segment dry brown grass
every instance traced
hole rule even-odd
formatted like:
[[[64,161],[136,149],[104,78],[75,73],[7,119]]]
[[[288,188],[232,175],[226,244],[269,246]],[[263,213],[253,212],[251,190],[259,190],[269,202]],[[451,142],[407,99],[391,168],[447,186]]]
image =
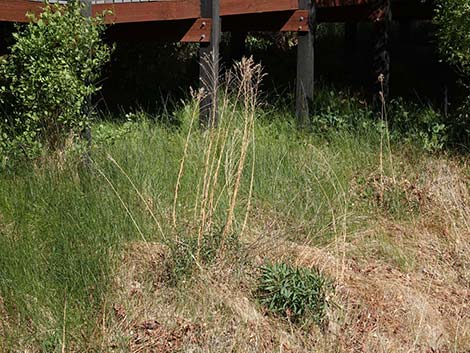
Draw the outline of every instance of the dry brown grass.
[[[470,352],[470,255],[469,251],[470,227],[470,178],[465,174],[468,167],[445,157],[428,162],[421,184],[416,186],[425,196],[418,215],[407,220],[397,221],[382,216],[370,221],[368,229],[345,236],[345,259],[334,242],[322,248],[287,241],[283,220],[258,209],[254,211],[243,241],[247,254],[244,262],[227,257],[197,271],[190,280],[173,287],[168,285],[166,272],[171,263],[168,250],[157,244],[130,244],[124,255],[115,285],[114,310],[106,321],[104,351],[129,352],[311,352]],[[287,262],[299,266],[319,268],[336,282],[336,292],[330,300],[336,304],[330,309],[328,328],[323,332],[315,327],[299,327],[266,314],[254,299],[258,266],[267,260]]]
[[[176,351],[191,352],[264,352],[281,350],[287,352],[310,352],[321,336],[318,328],[310,333],[296,330],[286,322],[267,316],[258,306],[253,297],[253,291],[256,286],[253,266],[234,267],[232,262],[221,262],[197,272],[188,282],[184,282],[175,287],[167,284],[165,274],[155,277],[155,273],[162,274],[168,263],[168,249],[157,244],[145,245],[130,244],[124,255],[121,267],[115,281],[115,294],[113,298],[113,311],[109,316],[105,329],[106,339],[103,345],[103,351],[128,352],[172,352]]]
[[[343,260],[336,256],[332,246],[320,249],[303,244],[296,244],[285,241],[281,236],[266,238],[264,242],[258,239],[259,248],[254,252],[268,255],[274,260],[281,260],[308,267],[316,266],[336,279],[337,287],[336,301],[341,308],[333,313],[330,325],[330,334],[336,337],[336,343],[341,351],[386,352],[466,352],[470,350],[470,289],[469,275],[470,257],[469,253],[470,185],[469,180],[458,163],[443,158],[429,163],[425,171],[425,180],[419,191],[427,194],[420,215],[410,221],[398,222],[382,218],[377,219],[364,232],[349,235],[346,246],[348,250],[344,278],[338,275],[339,263]],[[378,251],[385,246],[390,247],[389,252]],[[410,262],[411,266],[402,266],[401,260]]]

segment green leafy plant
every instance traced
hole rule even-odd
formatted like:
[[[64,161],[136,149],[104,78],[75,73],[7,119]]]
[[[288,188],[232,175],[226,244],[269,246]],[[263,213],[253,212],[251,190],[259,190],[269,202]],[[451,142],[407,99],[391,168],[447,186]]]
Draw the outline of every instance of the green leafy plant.
[[[416,143],[428,151],[433,151],[442,150],[447,144],[449,137],[449,122],[444,119],[444,116],[435,110],[430,106],[421,106],[415,103],[407,102],[401,98],[395,98],[390,101],[388,105],[388,116],[391,122],[391,137],[396,140],[401,138],[405,140],[412,141]]]
[[[437,26],[437,41],[439,52],[442,58],[459,72],[461,79],[461,83],[465,90],[465,96],[452,121],[454,140],[464,143],[468,141],[470,134],[470,118],[468,113],[470,106],[470,3],[466,0],[439,0],[434,19],[434,21]]]
[[[3,117],[0,123],[0,156],[21,154],[31,157],[37,156],[45,147],[53,150],[61,147],[69,136],[78,136],[90,123],[90,117],[86,109],[89,97],[101,89],[97,83],[101,69],[110,58],[111,49],[101,41],[101,35],[104,29],[102,16],[90,19],[84,17],[81,13],[82,8],[78,1],[74,1],[64,6],[47,4],[43,12],[37,17],[33,14],[29,14],[30,23],[24,27],[17,27],[17,31],[14,35],[15,42],[7,58],[0,61],[0,104]]]
[[[434,20],[438,27],[437,35],[438,41],[438,48],[443,58],[451,64],[467,75],[470,74],[470,3],[466,0],[439,0]]]
[[[285,316],[295,322],[302,318],[312,319],[316,324],[321,325],[325,322],[326,316],[326,312],[328,305],[327,294],[331,286],[328,280],[316,269],[298,268],[291,267],[284,263],[278,263],[274,264],[269,264],[262,267],[262,273],[259,279],[258,290],[258,296],[260,303],[264,305],[269,311],[277,315]]]

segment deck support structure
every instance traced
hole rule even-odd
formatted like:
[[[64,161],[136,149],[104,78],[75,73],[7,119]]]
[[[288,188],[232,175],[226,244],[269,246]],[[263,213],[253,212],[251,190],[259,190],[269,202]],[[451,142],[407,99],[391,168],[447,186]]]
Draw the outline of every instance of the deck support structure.
[[[0,57],[6,54],[7,54],[8,50],[7,45],[4,39],[5,38],[0,37],[0,52]],[[1,31],[0,33],[0,36],[2,35]]]
[[[386,101],[389,95],[390,65],[389,39],[390,35],[389,33],[392,16],[390,0],[374,0],[371,5],[371,11],[369,17],[373,24],[374,30],[374,55],[373,59],[374,75],[373,105],[377,108],[381,107]]]
[[[233,51],[233,58],[238,59],[243,55],[243,32],[256,31],[297,32],[298,36],[297,80],[296,85],[296,115],[301,126],[307,124],[311,115],[314,87],[314,60],[315,26],[316,22],[350,22],[346,26],[346,48],[353,45],[357,22],[368,21],[374,23],[374,58],[373,63],[374,87],[373,100],[375,105],[381,105],[382,98],[388,98],[390,72],[389,31],[392,9],[395,20],[409,21],[432,18],[434,6],[433,1],[409,0],[222,0],[171,0],[167,1],[111,0],[102,1],[78,0],[87,4],[86,15],[95,15],[109,9],[113,13],[105,17],[105,24],[115,24],[108,29],[109,38],[133,38],[170,41],[193,42],[200,44],[200,86],[204,93],[200,106],[200,121],[202,126],[209,127],[217,124],[217,90],[219,74],[219,48],[222,16],[224,31],[234,32]],[[45,5],[41,1],[25,0],[0,0],[0,22],[28,22],[27,12],[40,13]],[[406,26],[403,33],[406,37]]]
[[[200,68],[199,78],[200,82],[200,86],[203,95],[200,101],[199,120],[202,128],[210,128],[217,125],[218,115],[217,107],[219,79],[219,50],[221,34],[220,5],[220,0],[201,0],[201,16],[204,18],[212,18],[211,37],[209,41],[200,44],[199,54]]]
[[[344,26],[344,46],[345,50],[346,58],[347,59],[356,52],[357,44],[358,22],[346,22]]]
[[[416,22],[412,20],[406,19],[399,21],[399,37],[402,44],[411,44],[412,40],[412,36]]]
[[[299,9],[305,10],[309,10],[308,32],[298,32],[297,65],[296,94],[296,115],[299,127],[305,127],[309,124],[310,112],[313,105],[314,83],[314,52],[315,36],[316,14],[316,10],[314,1],[308,0],[299,0]],[[299,31],[301,29],[299,25]]]
[[[8,41],[7,37],[9,32],[7,27],[9,24],[0,23],[0,57],[7,54],[8,52]]]

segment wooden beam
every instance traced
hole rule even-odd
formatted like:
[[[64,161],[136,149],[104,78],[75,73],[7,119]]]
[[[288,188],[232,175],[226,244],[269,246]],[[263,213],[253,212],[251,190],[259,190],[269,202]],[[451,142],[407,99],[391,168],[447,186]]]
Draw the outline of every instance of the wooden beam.
[[[353,6],[367,5],[368,4],[374,0],[315,0],[316,6],[319,11],[322,8],[332,8],[336,7]]]
[[[223,18],[222,31],[232,32],[245,31],[245,32],[256,31],[290,32],[308,32],[309,30],[308,24],[309,14],[309,10],[301,10],[291,11],[261,13],[257,14],[250,14],[227,16]]]
[[[330,2],[323,2],[323,5],[317,8],[317,18],[318,22],[363,22],[370,21],[370,9],[376,2],[376,0],[361,1],[354,1],[352,2],[344,0],[330,3],[331,7],[326,5]],[[434,5],[432,1],[423,2],[419,0],[393,0],[391,3],[391,12],[392,10],[394,20],[403,20],[407,19],[418,20],[431,20],[434,13]]]
[[[138,2],[103,4],[96,4],[92,5],[92,16],[111,10],[113,14],[106,17],[106,23],[129,23],[153,21],[182,20],[180,19],[195,19],[200,17],[200,9],[199,0],[186,0],[182,1],[164,1]],[[44,4],[27,0],[0,0],[2,3],[0,7],[0,21],[21,22],[27,22],[26,12],[32,12],[38,14],[42,11]]]
[[[200,64],[200,86],[203,92],[203,96],[200,102],[200,114],[199,118],[201,127],[206,128],[217,126],[218,114],[217,108],[219,77],[219,49],[221,34],[220,5],[220,0],[201,0],[201,15],[212,19],[212,24],[210,42],[200,44],[199,56]]]
[[[308,10],[298,10],[293,12],[287,21],[280,30],[282,32],[309,32],[309,15],[310,15]]]
[[[28,20],[26,16],[26,13],[30,12],[38,14],[41,12],[44,6],[42,3],[27,1],[29,0],[2,0],[2,4],[0,6],[0,21],[13,22],[27,22]]]
[[[159,1],[93,4],[92,15],[100,14],[106,11],[110,10],[114,13],[106,18],[106,23],[128,23],[190,19],[202,18],[199,0],[172,0],[168,1]],[[314,0],[318,11],[317,22],[355,22],[368,20],[368,7],[376,0]],[[299,9],[297,0],[220,0],[220,16],[225,16],[290,11],[294,11]],[[395,19],[405,19],[428,20],[432,18],[434,6],[432,1],[423,2],[419,0],[392,0],[392,9]],[[31,12],[38,14],[44,6],[42,3],[28,0],[0,0],[0,21],[19,22],[27,22],[26,13]]]
[[[173,21],[161,21],[133,23],[126,23],[116,24],[108,27],[106,33],[107,39],[111,41],[125,40],[130,41],[154,41],[177,42],[186,42],[207,43],[210,41],[212,25],[212,19],[208,18],[200,18],[198,19],[193,19]]]
[[[184,35],[179,41],[184,42],[197,42],[202,43],[209,42],[211,36],[212,30],[212,18],[201,18],[194,21],[191,27]]]
[[[310,2],[310,0],[299,0],[299,8],[309,11],[309,32],[302,32],[298,34],[297,67],[296,94],[296,116],[300,127],[305,127],[309,124],[310,116],[310,111],[313,102],[314,84],[314,46],[315,8],[315,4]]]
[[[112,15],[106,17],[106,23],[134,23],[139,22],[162,21],[189,19],[195,19],[201,17],[200,4],[199,0],[185,0],[183,1],[162,1],[140,2],[105,4],[97,4],[93,5],[93,15],[100,14],[106,11],[112,10]]]
[[[244,0],[224,0],[220,2],[220,12],[221,16],[260,13],[273,12],[293,10],[298,10],[298,0]]]
[[[199,0],[185,0],[183,1],[158,1],[142,2],[112,3],[94,4],[92,7],[92,14],[95,15],[111,10],[112,14],[106,18],[106,23],[129,23],[155,21],[162,21],[188,19],[192,19],[203,17]],[[297,0],[258,0],[254,1],[246,0],[220,0],[220,16],[263,13],[295,10],[299,9]],[[40,3],[27,0],[0,0],[2,3],[0,7],[0,21],[24,22],[28,21],[25,15],[28,12],[39,13],[44,5]]]

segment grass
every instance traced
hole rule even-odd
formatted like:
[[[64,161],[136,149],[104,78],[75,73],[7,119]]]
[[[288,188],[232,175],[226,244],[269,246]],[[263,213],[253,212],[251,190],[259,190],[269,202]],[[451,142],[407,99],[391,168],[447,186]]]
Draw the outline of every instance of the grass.
[[[468,159],[430,153],[411,143],[392,142],[381,149],[381,129],[355,127],[312,133],[298,131],[293,117],[258,103],[255,92],[233,90],[226,97],[239,96],[238,105],[222,97],[222,122],[214,131],[199,132],[195,120],[198,103],[188,102],[174,113],[179,126],[160,125],[139,112],[125,126],[106,122],[97,125],[92,169],[85,168],[74,151],[59,152],[3,172],[0,187],[0,350],[42,352],[143,351],[180,349],[184,351],[278,351],[280,346],[295,351],[348,351],[361,344],[369,351],[410,349],[414,352],[429,346],[460,353],[469,347],[468,317],[458,297],[468,292],[468,203]],[[339,289],[334,300],[340,308],[329,314],[330,328],[325,334],[296,327],[279,318],[265,316],[262,308],[256,305],[255,291],[260,266],[267,260],[317,268],[334,278]],[[436,304],[451,299],[454,318],[439,318],[431,329],[423,324],[437,315],[428,296],[435,289]],[[433,273],[428,287],[422,288],[423,273]],[[392,310],[409,310],[401,318],[393,317]],[[391,331],[398,321],[409,331]],[[433,281],[445,287],[440,293]]]

